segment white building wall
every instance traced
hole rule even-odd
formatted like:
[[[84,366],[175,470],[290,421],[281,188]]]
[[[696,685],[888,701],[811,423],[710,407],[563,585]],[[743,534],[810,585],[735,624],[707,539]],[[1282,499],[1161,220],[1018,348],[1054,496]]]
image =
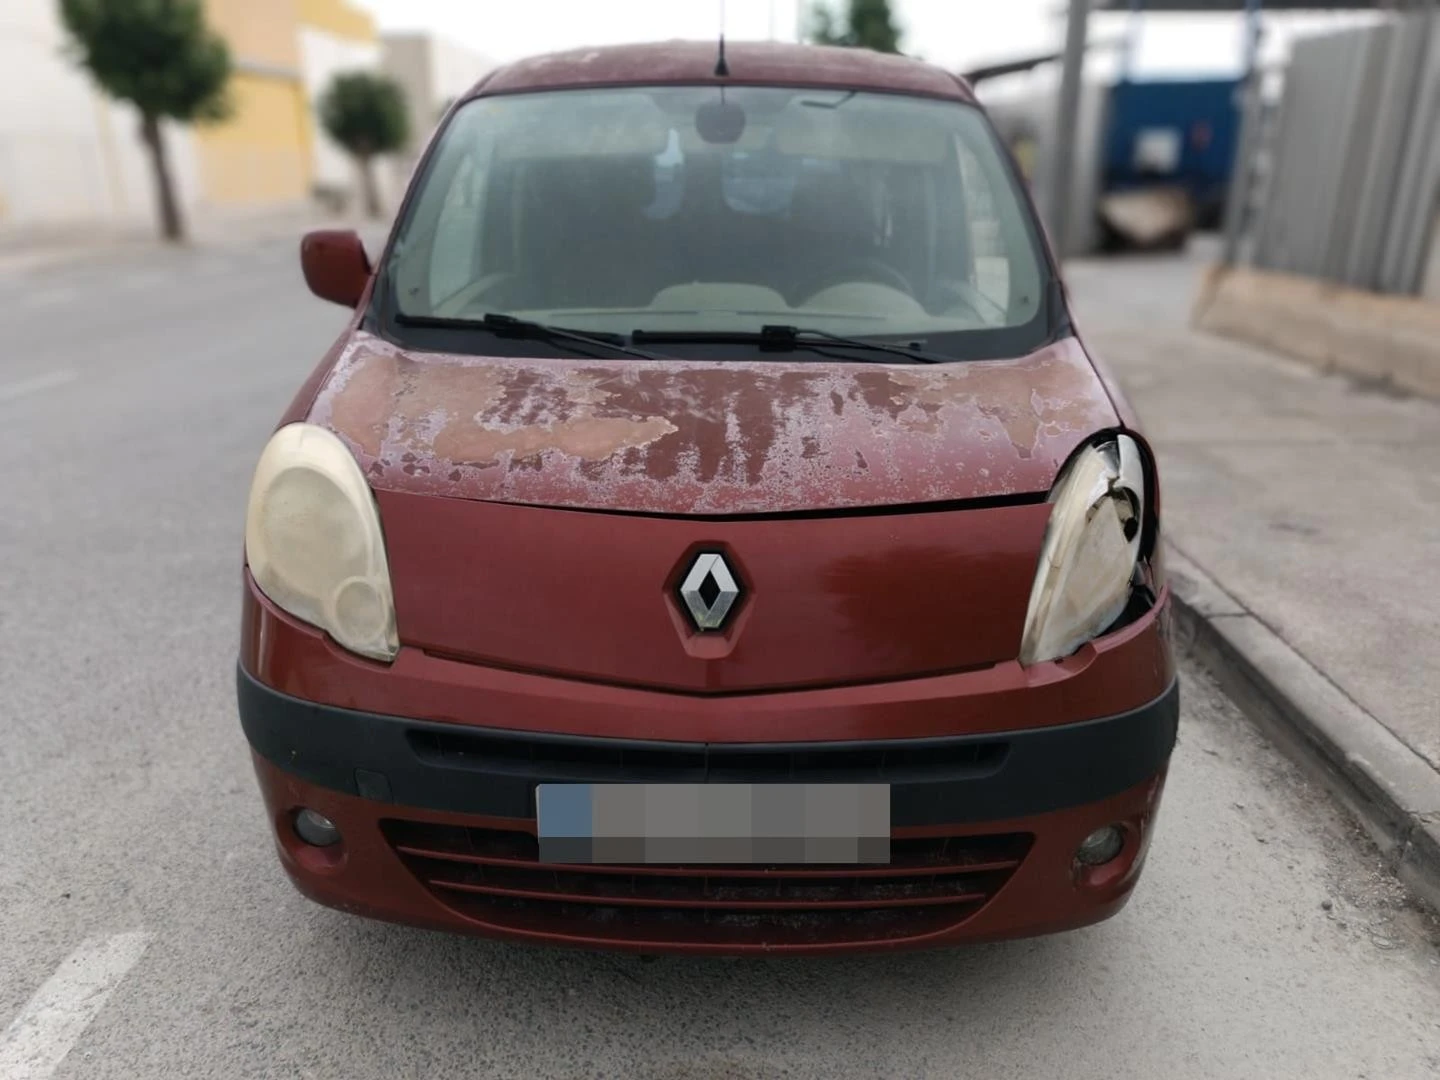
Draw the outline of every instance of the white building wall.
[[[446,40],[424,33],[393,33],[382,35],[384,68],[400,84],[406,93],[411,128],[409,145],[396,163],[395,178],[402,185],[408,183],[409,176],[429,141],[447,104],[470,89],[486,74],[498,66],[496,62]]]
[[[66,39],[54,0],[3,0],[0,4],[0,227],[30,228],[88,224],[126,224],[153,219],[154,199],[146,151],[138,139],[138,121],[132,108],[112,103],[94,88],[88,76],[65,54]],[[172,171],[182,206],[194,203],[197,170],[187,134],[171,125],[166,132]]]
[[[397,185],[405,185],[436,119],[432,103],[431,53],[427,36],[419,34],[384,34],[382,38],[383,64],[387,74],[399,84],[405,94],[409,126],[409,137],[406,146],[394,163],[393,177]]]
[[[432,38],[432,88],[434,109],[431,114],[437,113],[451,99],[457,97],[471,89],[480,79],[498,66],[496,62],[446,40]]]
[[[352,157],[325,132],[319,113],[319,102],[335,75],[360,70],[380,71],[382,50],[378,42],[362,42],[353,38],[341,37],[311,26],[302,26],[300,30],[300,48],[303,79],[311,110],[314,135],[314,182],[318,186],[342,189],[353,195],[358,192],[357,166]],[[391,195],[390,170],[381,165],[376,170],[382,198],[389,202]]]

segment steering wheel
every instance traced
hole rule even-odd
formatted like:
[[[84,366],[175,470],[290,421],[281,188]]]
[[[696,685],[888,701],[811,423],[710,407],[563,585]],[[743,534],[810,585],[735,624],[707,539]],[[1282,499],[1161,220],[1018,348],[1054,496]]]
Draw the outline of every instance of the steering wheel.
[[[860,281],[879,283],[898,290],[913,298],[914,292],[909,280],[898,270],[877,258],[860,256],[843,259],[822,268],[805,282],[806,288],[797,291],[800,296],[807,300],[825,289],[836,285]]]

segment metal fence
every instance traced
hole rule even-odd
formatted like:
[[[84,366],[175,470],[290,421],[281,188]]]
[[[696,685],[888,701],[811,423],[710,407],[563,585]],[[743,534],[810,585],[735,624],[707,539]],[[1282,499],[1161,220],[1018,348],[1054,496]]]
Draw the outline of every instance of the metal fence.
[[[1267,161],[1266,193],[1250,230],[1250,260],[1256,266],[1321,278],[1361,289],[1400,294],[1428,293],[1437,288],[1432,249],[1440,222],[1440,19],[1432,10],[1394,17],[1386,23],[1298,41],[1292,54],[1277,114],[1259,154]]]

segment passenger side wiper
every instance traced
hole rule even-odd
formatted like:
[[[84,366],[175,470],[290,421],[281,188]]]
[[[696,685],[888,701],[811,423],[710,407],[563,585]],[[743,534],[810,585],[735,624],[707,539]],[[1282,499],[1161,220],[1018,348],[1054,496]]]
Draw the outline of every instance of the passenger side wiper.
[[[839,336],[818,330],[784,325],[764,325],[760,331],[635,331],[631,336],[631,341],[670,342],[755,342],[764,351],[792,351],[803,348],[821,351],[825,348],[857,349],[901,356],[915,363],[951,363],[957,358],[924,351],[915,346]]]
[[[648,360],[666,360],[670,358],[624,344],[619,335],[589,334],[497,313],[488,313],[477,319],[408,314],[398,311],[394,318],[402,325],[426,328],[488,331],[498,336],[581,345],[603,349]]]

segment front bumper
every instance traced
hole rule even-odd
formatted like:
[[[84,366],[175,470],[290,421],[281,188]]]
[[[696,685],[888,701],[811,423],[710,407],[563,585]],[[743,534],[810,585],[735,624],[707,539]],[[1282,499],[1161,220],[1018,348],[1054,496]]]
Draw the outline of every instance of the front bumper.
[[[1147,705],[1104,719],[980,735],[879,741],[726,744],[629,740],[489,729],[379,715],[306,701],[272,690],[240,668],[239,708],[283,864],[298,888],[314,900],[355,913],[406,923],[524,940],[659,952],[824,952],[940,945],[1065,930],[1108,918],[1127,902],[1143,863],[1179,719],[1176,683]],[[892,863],[886,867],[553,867],[537,862],[533,793],[538,782],[767,782],[886,782],[892,786]],[[1080,868],[1073,853],[1088,833],[1110,823],[1121,826],[1126,840],[1121,856],[1097,869]],[[330,849],[307,846],[294,832],[294,814],[306,806],[335,822],[344,840]]]

